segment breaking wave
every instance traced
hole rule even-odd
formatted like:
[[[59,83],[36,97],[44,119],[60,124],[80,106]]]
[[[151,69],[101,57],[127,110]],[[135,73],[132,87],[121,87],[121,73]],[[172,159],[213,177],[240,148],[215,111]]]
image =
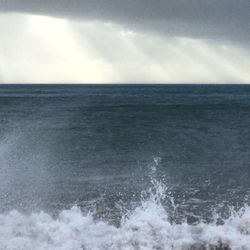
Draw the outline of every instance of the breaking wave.
[[[168,211],[162,206],[161,201],[166,198],[166,186],[161,182],[152,179],[153,187],[143,195],[141,203],[137,208],[123,216],[119,226],[112,225],[100,219],[97,221],[91,213],[85,214],[79,208],[75,206],[68,210],[64,210],[55,218],[44,212],[34,213],[30,215],[26,215],[14,210],[6,214],[0,214],[0,249],[15,250],[38,250],[42,249],[61,250],[151,250],[186,249],[250,249],[250,208],[246,206],[236,212],[232,211],[230,216],[218,224],[218,218],[214,217],[214,222],[210,223],[200,222],[195,225],[191,225],[186,222],[178,223],[171,221]]]

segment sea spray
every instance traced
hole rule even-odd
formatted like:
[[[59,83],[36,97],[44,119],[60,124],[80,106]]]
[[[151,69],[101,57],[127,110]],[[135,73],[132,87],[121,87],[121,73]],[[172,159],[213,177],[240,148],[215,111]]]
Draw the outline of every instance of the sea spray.
[[[152,180],[152,186],[142,197],[141,205],[122,218],[119,228],[101,220],[95,220],[91,213],[83,214],[79,208],[75,206],[68,210],[63,210],[56,218],[52,218],[49,214],[42,212],[29,215],[25,215],[17,211],[12,211],[8,213],[0,215],[0,249],[15,250],[25,249],[26,250],[40,250],[44,249],[59,250],[124,250],[152,250],[207,249],[250,249],[250,209],[247,205],[238,212],[233,211],[228,219],[223,220],[223,223],[219,225],[217,221],[219,217],[211,223],[207,223],[201,222],[196,225],[191,225],[185,222],[177,224],[170,220],[168,211],[162,205],[162,199],[167,199],[167,188],[164,183],[156,180]]]

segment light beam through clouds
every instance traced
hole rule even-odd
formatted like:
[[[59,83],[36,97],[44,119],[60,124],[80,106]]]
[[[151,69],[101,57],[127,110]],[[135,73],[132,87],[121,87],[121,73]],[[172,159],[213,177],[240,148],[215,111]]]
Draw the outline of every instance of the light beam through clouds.
[[[117,23],[110,22],[74,20],[36,15],[11,13],[13,14],[0,14],[0,30],[1,34],[0,47],[0,81],[7,83],[29,83],[134,83],[144,83],[148,82],[165,83],[192,83],[211,82],[238,83],[250,82],[250,52],[248,47],[238,47],[231,43],[209,39],[202,39],[179,36],[169,36],[158,33],[136,29],[132,30],[127,27]]]

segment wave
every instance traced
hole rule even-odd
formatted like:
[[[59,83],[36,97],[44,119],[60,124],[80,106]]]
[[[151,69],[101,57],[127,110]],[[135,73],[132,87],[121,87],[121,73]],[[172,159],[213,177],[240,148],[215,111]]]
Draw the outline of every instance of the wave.
[[[219,224],[218,217],[214,216],[214,222],[210,223],[199,222],[195,225],[191,225],[184,221],[181,223],[172,223],[168,212],[161,204],[161,200],[166,198],[166,188],[163,183],[153,180],[153,187],[147,193],[150,195],[146,198],[147,195],[142,196],[141,205],[132,211],[124,215],[119,226],[115,226],[110,224],[104,220],[96,220],[91,213],[85,214],[76,206],[68,210],[64,210],[55,218],[44,212],[35,213],[28,215],[23,214],[15,210],[0,215],[0,249],[15,250],[43,250],[41,249],[63,250],[144,250],[215,249],[250,249],[250,207],[246,206],[237,212],[233,211],[229,217]]]

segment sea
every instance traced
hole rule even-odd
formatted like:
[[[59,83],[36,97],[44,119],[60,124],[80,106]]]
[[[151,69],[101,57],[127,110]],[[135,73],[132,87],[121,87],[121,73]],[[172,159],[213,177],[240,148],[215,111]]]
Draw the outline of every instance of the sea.
[[[207,249],[214,250],[250,250],[250,85],[198,84],[181,85],[137,84],[103,84],[63,85],[11,84],[0,86],[0,250],[203,250]]]

